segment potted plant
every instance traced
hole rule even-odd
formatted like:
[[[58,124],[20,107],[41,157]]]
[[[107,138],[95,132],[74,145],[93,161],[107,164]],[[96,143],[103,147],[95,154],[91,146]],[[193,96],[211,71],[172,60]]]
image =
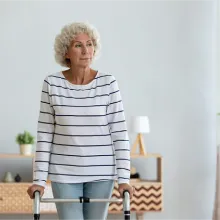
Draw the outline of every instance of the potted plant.
[[[19,133],[16,137],[16,141],[20,146],[20,153],[24,155],[31,155],[32,153],[33,143],[34,145],[35,140],[34,136],[32,136],[29,132],[25,131],[23,132],[25,133]]]

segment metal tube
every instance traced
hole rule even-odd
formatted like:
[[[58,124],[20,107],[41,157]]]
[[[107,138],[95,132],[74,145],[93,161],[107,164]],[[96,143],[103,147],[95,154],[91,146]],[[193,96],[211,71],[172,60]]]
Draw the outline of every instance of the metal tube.
[[[42,198],[41,201],[43,203],[52,203],[57,202],[55,203],[59,202],[63,203],[64,202],[72,202],[70,203],[80,202],[80,199],[60,199],[46,198]],[[122,199],[91,199],[88,201],[93,202],[121,202],[124,200]]]
[[[42,198],[40,197],[40,193],[39,191],[35,191],[34,194],[34,220],[39,220],[40,218],[40,202],[44,203],[48,203],[69,202],[73,203],[74,202],[80,202],[84,203],[91,202],[122,202],[123,200],[123,208],[125,220],[130,220],[130,195],[128,191],[124,191],[123,194],[123,199],[113,199],[115,198],[109,199],[93,199],[85,200],[85,201],[82,199],[62,199],[46,198]],[[87,197],[86,199],[88,199]]]
[[[127,190],[123,192],[124,199],[123,200],[123,204],[124,218],[126,220],[130,220],[130,195],[128,191]]]
[[[34,220],[39,220],[40,218],[40,193],[39,191],[35,191],[34,194],[34,199],[33,203],[35,204],[33,204],[34,210]]]

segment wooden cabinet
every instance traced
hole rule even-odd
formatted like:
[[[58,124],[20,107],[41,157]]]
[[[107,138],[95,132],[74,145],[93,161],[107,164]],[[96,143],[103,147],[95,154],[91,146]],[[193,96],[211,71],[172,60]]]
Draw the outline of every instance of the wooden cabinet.
[[[131,183],[134,187],[135,185],[136,191],[133,197],[130,201],[130,208],[131,212],[138,212],[157,211],[161,211],[162,209],[162,185],[161,183],[151,182],[141,181],[137,182],[131,182]],[[109,207],[109,211],[114,212],[121,212],[123,209],[123,204],[121,203],[111,203]],[[116,186],[113,192],[112,197],[116,198],[120,198],[120,196]]]
[[[27,194],[27,188],[32,184],[28,183],[0,183],[0,213],[30,213],[32,212],[33,202],[29,197]]]
[[[32,213],[33,204],[33,200],[30,199],[27,193],[28,188],[32,183],[29,182],[9,183],[0,182],[0,214],[9,214],[7,213],[13,214],[17,214],[17,213],[21,214]],[[19,154],[0,154],[0,159],[3,160],[8,160],[19,159],[23,160],[27,158],[31,158],[33,162],[34,155],[26,156]]]

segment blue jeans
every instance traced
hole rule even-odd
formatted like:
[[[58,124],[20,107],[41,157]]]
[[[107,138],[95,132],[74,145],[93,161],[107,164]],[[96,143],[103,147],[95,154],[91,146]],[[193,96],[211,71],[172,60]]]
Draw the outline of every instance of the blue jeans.
[[[114,180],[109,180],[107,181],[103,181],[80,183],[62,183],[52,182],[52,189],[54,198],[68,198],[77,199],[80,197],[87,197],[91,199],[93,198],[98,199],[96,198],[105,199],[111,199],[112,193],[114,186]],[[76,202],[78,203],[56,203],[56,206],[59,219],[66,220],[104,220],[107,218],[108,212],[109,203],[105,202],[100,202],[82,203]]]

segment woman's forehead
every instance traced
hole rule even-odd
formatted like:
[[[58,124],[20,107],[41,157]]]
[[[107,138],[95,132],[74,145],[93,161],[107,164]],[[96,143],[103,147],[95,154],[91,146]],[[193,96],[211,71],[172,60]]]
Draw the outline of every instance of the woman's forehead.
[[[75,41],[86,41],[93,40],[86,34],[83,33],[81,34],[76,35],[74,39],[72,40]]]

